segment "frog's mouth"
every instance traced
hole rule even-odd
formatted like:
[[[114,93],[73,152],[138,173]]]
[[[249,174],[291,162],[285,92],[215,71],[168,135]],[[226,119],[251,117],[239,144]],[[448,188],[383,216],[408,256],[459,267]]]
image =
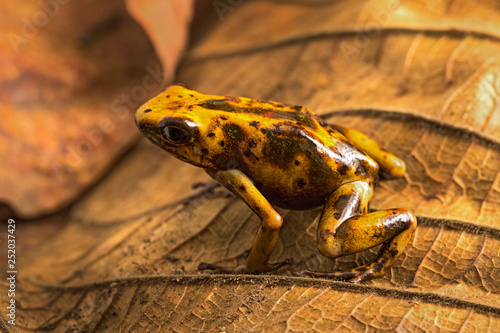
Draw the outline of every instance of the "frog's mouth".
[[[162,146],[162,141],[163,141],[161,128],[148,124],[143,123],[139,121],[136,118],[136,124],[141,133],[151,141],[156,144]]]
[[[162,130],[163,129],[156,126],[151,125],[147,124],[143,124],[137,123],[138,126],[140,130],[146,138],[154,144],[158,146],[172,154],[176,154],[173,150],[171,145],[167,144],[166,141],[163,136]],[[181,155],[177,158],[181,159]]]
[[[142,123],[140,122],[139,121],[136,117],[135,119],[135,123],[137,127],[141,132],[141,133],[145,134],[145,132],[143,128],[144,128]]]

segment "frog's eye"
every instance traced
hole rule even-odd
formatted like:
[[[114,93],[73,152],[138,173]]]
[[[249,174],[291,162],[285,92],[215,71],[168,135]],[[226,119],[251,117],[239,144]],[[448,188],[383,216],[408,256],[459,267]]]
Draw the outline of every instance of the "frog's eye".
[[[189,142],[192,136],[190,132],[186,129],[178,126],[173,125],[169,125],[164,128],[163,133],[166,140],[175,145],[181,145]]]

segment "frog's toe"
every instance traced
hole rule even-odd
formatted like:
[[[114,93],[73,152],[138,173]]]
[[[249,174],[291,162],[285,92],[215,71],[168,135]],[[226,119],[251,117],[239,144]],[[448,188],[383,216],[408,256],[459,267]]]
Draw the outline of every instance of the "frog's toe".
[[[305,269],[304,269],[302,270],[297,270],[292,272],[293,275],[299,276],[303,276],[308,275],[308,276],[318,278],[318,277],[329,278],[344,280],[349,280],[353,278],[357,275],[357,273],[353,271],[345,271],[323,272],[313,271]]]
[[[267,265],[265,272],[272,272],[277,270],[284,266],[291,265],[295,264],[294,263],[294,259],[292,258],[288,258],[282,261]]]
[[[254,274],[272,272],[277,270],[287,265],[293,265],[294,263],[293,257],[288,259],[278,262],[271,264],[266,265],[263,271],[255,271],[248,269],[246,265],[243,265],[235,267],[231,267],[214,265],[209,263],[201,262],[198,266],[198,270],[212,270],[213,273],[218,274],[230,274],[247,273]]]
[[[353,269],[344,271],[324,272],[311,271],[306,269],[295,271],[292,273],[297,276],[301,276],[308,275],[312,277],[320,277],[327,278],[338,279],[352,283],[357,284],[385,275],[385,271],[376,269],[379,267],[373,264],[362,266]]]
[[[347,282],[358,284],[362,282],[368,281],[377,278],[381,277],[385,275],[385,271],[384,267],[380,267],[375,263],[367,265],[363,266],[362,266],[355,269],[356,271],[356,275],[349,279]]]
[[[235,267],[231,267],[214,265],[209,263],[201,262],[198,266],[198,270],[212,270],[212,273],[219,274],[234,274],[241,273],[245,272],[246,268],[246,266],[244,265]]]

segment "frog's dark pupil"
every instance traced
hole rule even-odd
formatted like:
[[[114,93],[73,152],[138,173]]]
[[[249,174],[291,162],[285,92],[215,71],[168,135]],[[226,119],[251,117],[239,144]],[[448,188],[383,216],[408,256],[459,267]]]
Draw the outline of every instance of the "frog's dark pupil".
[[[169,126],[165,127],[164,132],[165,135],[168,140],[174,143],[179,143],[184,142],[189,140],[189,136],[190,136],[188,131],[182,128],[173,126]]]

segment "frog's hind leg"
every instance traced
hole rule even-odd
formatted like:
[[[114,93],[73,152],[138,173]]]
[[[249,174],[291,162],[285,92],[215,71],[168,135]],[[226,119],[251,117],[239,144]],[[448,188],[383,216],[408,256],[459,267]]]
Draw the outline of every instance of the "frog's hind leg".
[[[404,162],[400,159],[380,146],[377,142],[366,135],[356,130],[336,125],[329,125],[334,129],[338,131],[346,137],[354,146],[368,154],[376,161],[380,168],[380,173],[387,178],[401,178],[405,174],[406,166]]]
[[[406,209],[390,209],[367,214],[368,207],[372,197],[373,189],[371,184],[359,181],[342,185],[328,198],[318,226],[317,235],[317,243],[320,253],[329,258],[335,258],[359,252],[384,243],[375,261],[369,264],[345,271],[327,272],[316,272],[305,270],[293,272],[297,275],[307,274],[316,277],[330,277],[343,279],[351,282],[358,283],[385,275],[386,271],[390,268],[409,242],[412,234],[416,227],[417,221],[414,215]]]

